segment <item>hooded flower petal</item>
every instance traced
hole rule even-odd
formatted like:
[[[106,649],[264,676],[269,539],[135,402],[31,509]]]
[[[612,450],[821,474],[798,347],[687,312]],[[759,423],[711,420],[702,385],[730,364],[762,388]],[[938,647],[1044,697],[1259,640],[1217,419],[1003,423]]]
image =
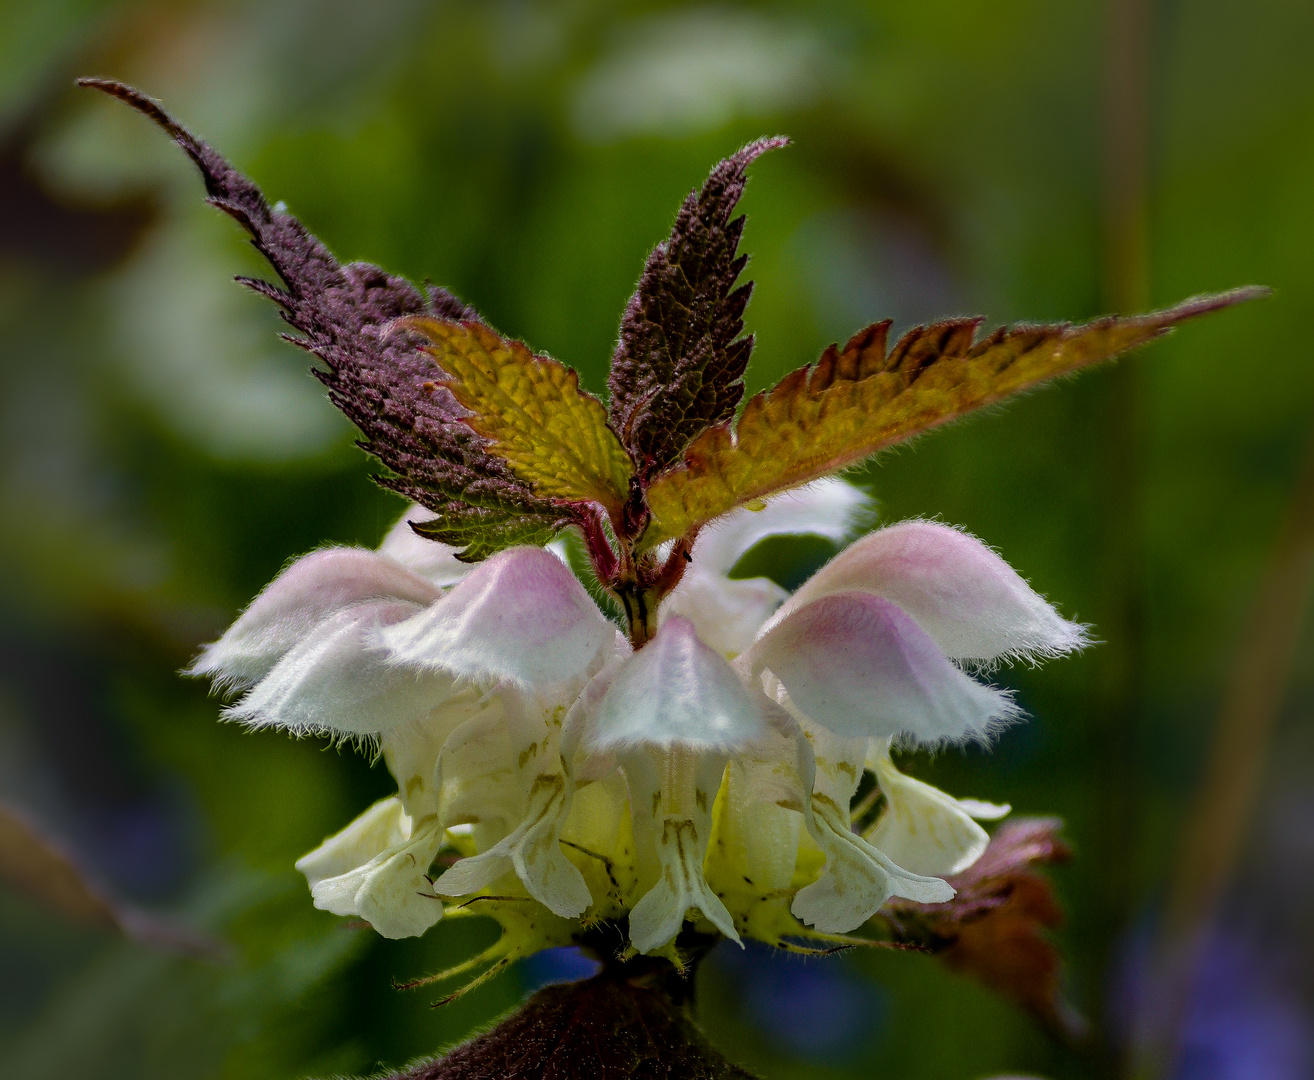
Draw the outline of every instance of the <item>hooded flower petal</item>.
[[[741,557],[758,542],[772,535],[805,534],[821,535],[838,543],[846,537],[868,502],[865,495],[840,479],[826,479],[773,498],[760,510],[739,509],[715,521],[700,534],[691,555],[691,564],[678,585],[664,600],[661,611],[662,620],[677,615],[690,619],[702,641],[728,657],[736,656],[751,645],[759,629],[790,594],[767,577],[733,580],[727,576]]]
[[[892,601],[914,618],[945,654],[956,659],[988,661],[1003,657],[1035,658],[1056,656],[1083,647],[1088,639],[1082,626],[1065,620],[1003,560],[979,540],[959,530],[933,522],[911,521],[884,528],[854,543],[814,575],[779,612],[777,622],[823,596],[850,590],[864,590]]]
[[[383,651],[374,642],[378,629],[414,616],[419,609],[415,604],[395,602],[366,602],[341,610],[322,621],[274,666],[271,671],[226,714],[255,728],[277,726],[299,733],[314,732],[361,735],[392,731],[420,720],[452,694],[452,678],[440,672],[410,670],[388,665]]]
[[[723,656],[733,658],[751,646],[761,626],[790,594],[768,578],[734,580],[691,566],[678,586],[662,604],[661,623],[674,616],[684,617],[693,624],[700,638]]]
[[[459,583],[474,569],[471,564],[460,562],[456,557],[457,548],[421,537],[411,526],[412,522],[432,521],[434,513],[414,503],[387,534],[378,549],[379,553],[394,560],[437,585],[446,587]]]
[[[766,740],[772,731],[765,710],[720,654],[699,640],[690,621],[677,616],[667,620],[648,644],[631,656],[613,661],[590,685],[568,719],[563,745],[573,760],[577,744],[583,754],[617,761],[626,775],[636,850],[639,899],[630,912],[630,942],[643,953],[665,947],[679,930],[689,909],[697,909],[726,935],[738,940],[732,917],[704,879],[703,864],[710,838],[711,811],[730,753]]]
[[[862,491],[838,478],[826,478],[771,498],[758,510],[742,508],[718,518],[701,532],[693,551],[694,564],[722,574],[728,574],[742,556],[761,540],[777,535],[819,535],[838,543],[846,539],[870,505],[870,500]]]
[[[394,796],[376,802],[338,833],[328,838],[317,848],[297,860],[296,869],[305,875],[312,888],[321,881],[342,875],[367,863],[385,849],[403,843],[410,835],[410,822],[398,797]]]
[[[521,547],[505,550],[480,564],[440,602],[411,619],[386,629],[379,635],[395,663],[439,669],[477,681],[501,681],[527,688],[560,682],[582,675],[594,661],[603,645],[614,640],[614,630],[567,567],[557,557],[541,548]]]
[[[895,768],[887,748],[875,756],[873,764],[880,789],[886,800],[886,808],[866,839],[901,866],[915,873],[938,876],[957,875],[977,861],[989,843],[989,835],[973,819],[969,806],[926,783],[905,775]],[[992,811],[1009,809],[990,807]]]
[[[380,750],[396,782],[406,812],[415,820],[440,813],[439,756],[450,735],[469,719],[489,710],[489,704],[476,688],[465,688],[453,694],[434,708],[421,721],[384,733],[379,740]]]
[[[862,925],[893,896],[900,896],[922,903],[942,903],[954,898],[954,889],[938,877],[914,874],[899,866],[880,850],[852,832],[848,827],[847,814],[837,816],[832,808],[814,805],[812,835],[826,856],[826,863],[818,880],[799,891],[791,907],[794,916],[825,933],[847,933]]]
[[[412,834],[385,849],[364,864],[336,876],[312,882],[311,892],[315,906],[341,916],[356,916],[368,921],[381,936],[395,939],[420,935],[442,918],[443,903],[432,891],[428,870],[443,842],[443,831],[434,817],[416,823]]]
[[[577,917],[592,903],[582,872],[563,855],[559,840],[562,823],[569,810],[573,787],[566,777],[559,749],[559,732],[566,705],[514,692],[502,692],[500,713],[491,709],[454,732],[443,752],[440,767],[444,794],[442,810],[443,824],[473,823],[480,853],[461,860],[438,879],[435,890],[445,896],[468,896],[487,888],[509,872],[514,872],[531,896],[563,918]]]
[[[920,626],[894,603],[870,593],[847,592],[828,595],[795,610],[763,635],[743,660],[755,670],[769,669],[785,686],[794,705],[810,719],[843,737],[911,737],[926,745],[983,737],[1002,721],[1014,717],[1018,710],[1006,694],[976,682],[953,665]]]
[[[274,665],[321,621],[344,608],[372,599],[395,599],[422,606],[435,602],[443,593],[433,583],[385,556],[358,548],[328,548],[296,560],[263,591],[218,641],[205,647],[188,672],[193,675],[213,677],[224,683],[247,687],[267,675]]]
[[[826,858],[819,878],[798,892],[790,909],[796,917],[825,933],[848,933],[869,919],[893,895],[925,903],[940,903],[952,898],[955,890],[939,878],[911,873],[851,830],[849,805],[863,770],[869,739],[844,738],[804,721],[805,744],[801,739],[799,773],[805,779],[809,773],[802,747],[810,745],[815,763],[815,779],[804,817],[811,838]],[[792,705],[787,694],[780,694],[788,708]]]
[[[638,746],[728,751],[742,747],[770,731],[761,707],[720,653],[700,641],[689,620],[673,616],[645,647],[604,674],[609,683],[588,718],[582,744],[587,753],[600,753]]]
[[[641,875],[640,888],[655,870],[656,878],[629,912],[630,943],[642,954],[667,946],[679,931],[690,909],[696,909],[726,936],[740,943],[732,916],[704,880],[703,866],[711,833],[711,809],[729,757],[724,753],[677,748],[665,751],[646,745],[619,754],[627,778],[639,865],[650,872]]]

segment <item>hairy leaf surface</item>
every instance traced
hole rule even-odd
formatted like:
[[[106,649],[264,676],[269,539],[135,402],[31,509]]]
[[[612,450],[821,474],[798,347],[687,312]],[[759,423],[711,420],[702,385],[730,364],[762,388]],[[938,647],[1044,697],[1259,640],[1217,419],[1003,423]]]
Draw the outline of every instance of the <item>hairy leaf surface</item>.
[[[541,498],[602,503],[616,517],[628,492],[632,466],[628,455],[607,425],[606,408],[597,398],[580,389],[576,371],[548,357],[535,355],[521,343],[505,340],[480,323],[442,321],[426,317],[412,317],[400,324],[423,335],[431,345],[427,350],[450,379],[442,384],[471,414],[465,422],[489,441],[490,449],[510,464],[513,472]]]
[[[365,263],[343,264],[289,212],[270,207],[260,188],[136,89],[109,80],[83,79],[80,83],[119,98],[160,125],[190,157],[203,176],[210,203],[236,219],[280,277],[283,287],[242,277],[238,280],[277,303],[285,320],[299,333],[287,339],[311,352],[326,365],[313,373],[327,386],[330,399],[364,434],[361,445],[397,475],[380,477],[379,482],[442,515],[450,523],[473,535],[494,508],[499,521],[518,514],[555,520],[559,529],[569,523],[568,514],[536,495],[463,419],[467,413],[444,387],[433,388],[433,362],[421,351],[422,339],[410,332],[388,333],[392,322],[406,315],[423,315],[438,319],[478,320],[477,313],[443,289],[418,290],[405,280]],[[479,548],[489,554],[496,549],[491,538]]]
[[[752,282],[734,287],[748,257],[736,254],[745,218],[730,219],[745,187],[747,166],[762,153],[788,143],[783,137],[757,140],[716,165],[699,192],[691,192],[680,209],[670,237],[651,252],[636,290],[625,311],[609,378],[611,424],[632,455],[643,480],[675,461],[688,442],[708,427],[730,418],[743,395],[742,378],[753,347],[752,335],[741,337],[744,311],[751,294]]]
[[[1165,311],[1130,318],[1108,317],[1077,327],[1067,324],[1001,328],[979,341],[974,338],[982,319],[953,319],[909,331],[887,352],[888,320],[861,330],[841,349],[831,345],[816,363],[798,370],[748,402],[736,427],[726,422],[705,432],[686,450],[685,465],[656,478],[647,492],[654,521],[643,538],[646,547],[678,535],[739,505],[822,477],[920,432],[1052,378],[1094,364],[1159,337],[1181,321],[1262,295],[1266,290],[1250,288],[1192,299]]]
[[[539,515],[500,512],[494,509],[472,512],[467,508],[464,512],[452,513],[429,520],[413,523],[412,528],[421,537],[463,549],[454,556],[460,561],[471,563],[480,561],[508,547],[523,545],[541,546],[552,540],[562,527],[560,520],[552,515]]]

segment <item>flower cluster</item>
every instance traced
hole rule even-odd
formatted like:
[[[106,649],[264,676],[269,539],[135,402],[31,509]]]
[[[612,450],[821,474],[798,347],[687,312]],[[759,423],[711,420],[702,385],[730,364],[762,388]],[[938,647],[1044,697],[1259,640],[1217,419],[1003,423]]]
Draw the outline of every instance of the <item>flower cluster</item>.
[[[770,942],[844,934],[861,926],[892,896],[935,904],[954,895],[943,879],[976,861],[988,840],[977,820],[1001,817],[1008,808],[953,797],[897,771],[890,747],[982,740],[1018,711],[1006,693],[971,678],[964,666],[1061,654],[1083,644],[1082,628],[1064,620],[980,540],[939,523],[911,521],[880,529],[851,544],[791,596],[767,578],[732,579],[729,572],[750,548],[771,535],[809,533],[843,541],[865,508],[862,494],[841,480],[826,480],[731,514],[700,534],[683,577],[659,608],[656,635],[636,652],[554,549],[514,546],[471,568],[443,545],[417,537],[404,517],[376,551],[344,547],[320,550],[290,565],[192,669],[247,690],[228,715],[249,725],[377,742],[399,788],[299,862],[319,908],[365,919],[389,938],[421,934],[453,907],[486,897],[488,911],[527,933],[503,946],[521,950],[578,940],[596,923],[626,919],[632,949],[669,955],[685,921],[738,941],[744,934]],[[850,804],[865,770],[873,771],[885,808],[861,833],[850,822]]]
[[[605,402],[584,390],[574,369],[497,333],[476,311],[442,288],[417,286],[366,263],[343,265],[285,209],[141,93],[116,82],[82,79],[158,122],[201,170],[210,202],[241,224],[280,281],[239,280],[277,304],[332,400],[361,430],[363,447],[387,467],[378,481],[416,503],[376,551],[331,547],[292,563],[192,668],[244,693],[228,715],[249,725],[356,740],[378,748],[399,788],[299,862],[319,908],[364,919],[389,938],[421,934],[445,915],[487,911],[506,928],[489,970],[539,946],[601,940],[682,963],[678,940],[753,937],[791,949],[846,939],[894,897],[906,904],[943,904],[988,843],[979,820],[1001,817],[1008,808],[954,798],[897,771],[890,749],[983,740],[1019,712],[1008,695],[971,675],[1000,660],[1049,658],[1082,646],[1084,631],[1061,617],[991,550],[964,532],[927,520],[898,523],[855,540],[791,596],[770,580],[732,577],[741,556],[769,535],[812,533],[840,543],[856,533],[864,498],[834,475],[888,446],[1029,387],[1149,342],[1183,321],[1263,294],[1255,288],[1196,298],[1156,314],[979,332],[981,318],[954,318],[911,329],[890,344],[891,319],[873,323],[744,403],[744,378],[754,343],[743,322],[753,283],[741,281],[743,216],[734,216],[752,162],[789,141],[763,138],[726,157],[682,203],[668,238],[651,251],[621,321]],[[581,542],[588,584],[620,609],[613,623],[556,547],[567,531]],[[854,797],[869,772],[875,800],[854,817]]]

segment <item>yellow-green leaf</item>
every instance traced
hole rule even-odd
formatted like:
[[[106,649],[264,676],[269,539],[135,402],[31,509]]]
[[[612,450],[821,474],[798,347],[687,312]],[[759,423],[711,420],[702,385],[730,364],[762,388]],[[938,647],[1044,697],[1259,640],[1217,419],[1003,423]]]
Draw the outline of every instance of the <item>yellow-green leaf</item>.
[[[1156,338],[1181,321],[1263,295],[1267,290],[1249,288],[1192,299],[1165,311],[1130,318],[1106,317],[1076,328],[1068,324],[1001,328],[980,341],[973,341],[981,319],[952,320],[911,330],[886,354],[889,320],[861,330],[841,350],[832,345],[815,364],[795,371],[771,389],[750,399],[734,429],[728,422],[706,431],[687,448],[684,465],[657,478],[646,493],[653,521],[643,538],[645,548],[677,536],[742,504],[822,477],[920,432],[1052,378],[1101,361]]]
[[[491,443],[489,450],[503,458],[520,478],[531,484],[535,494],[543,498],[600,503],[616,517],[626,496],[633,467],[626,452],[608,426],[603,402],[579,388],[578,373],[557,361],[534,354],[521,343],[505,340],[482,324],[411,317],[401,324],[424,335],[432,343],[428,351],[449,378],[442,383],[472,415],[466,422]]]

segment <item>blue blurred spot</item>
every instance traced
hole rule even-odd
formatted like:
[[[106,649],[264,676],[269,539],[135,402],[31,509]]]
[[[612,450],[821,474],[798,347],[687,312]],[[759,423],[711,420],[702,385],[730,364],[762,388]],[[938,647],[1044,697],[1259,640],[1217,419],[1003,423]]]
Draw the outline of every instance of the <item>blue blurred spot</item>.
[[[1243,935],[1216,928],[1205,943],[1190,994],[1180,1040],[1180,1052],[1172,1080],[1307,1080],[1314,1072],[1314,1034],[1299,991],[1299,980],[1289,969],[1289,959]],[[1116,1019],[1124,1042],[1147,1020],[1158,1023],[1159,1000],[1149,962],[1153,940],[1148,923],[1140,927],[1126,944],[1123,965],[1115,984]]]
[[[525,959],[520,966],[521,979],[526,989],[531,992],[548,985],[577,981],[590,977],[598,972],[601,964],[586,955],[578,947],[566,946],[543,950]]]
[[[1298,995],[1273,960],[1256,953],[1247,943],[1217,934],[1208,946],[1194,988],[1182,1040],[1182,1053],[1175,1080],[1289,1080],[1309,1077],[1314,1070],[1310,1026]]]
[[[718,965],[742,990],[739,1006],[740,1019],[758,1030],[775,1048],[791,1055],[826,1064],[841,1065],[852,1060],[877,1039],[890,1012],[890,1003],[880,987],[853,974],[839,958],[803,958],[749,941],[745,949],[720,948],[714,956]]]

